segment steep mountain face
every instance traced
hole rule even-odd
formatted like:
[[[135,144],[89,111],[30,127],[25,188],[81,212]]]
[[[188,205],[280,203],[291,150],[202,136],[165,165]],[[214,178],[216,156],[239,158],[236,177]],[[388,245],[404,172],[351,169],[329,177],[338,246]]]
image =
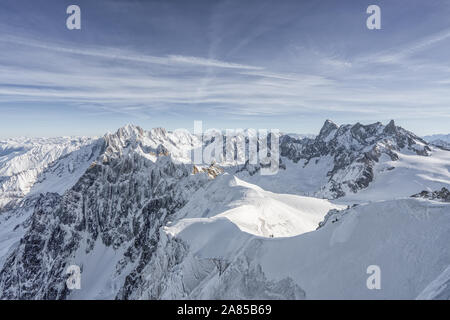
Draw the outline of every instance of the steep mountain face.
[[[276,238],[255,236],[243,231],[228,219],[184,219],[164,229],[158,252],[143,271],[146,281],[134,291],[130,298],[199,299],[255,298],[278,299],[414,299],[437,277],[439,284],[448,282],[448,272],[443,276],[438,277],[450,263],[450,252],[447,247],[450,240],[449,204],[409,198],[401,200],[378,202],[333,212],[317,231],[305,233],[296,236]],[[377,265],[381,270],[381,290],[370,290],[366,287],[367,267]],[[440,293],[433,295],[442,297],[449,292],[436,286]]]
[[[55,192],[43,194],[38,198],[31,216],[27,221],[29,227],[17,245],[4,260],[0,275],[0,297],[4,299],[130,298],[162,298],[170,296],[196,296],[189,290],[175,291],[181,283],[175,281],[176,270],[184,259],[198,259],[193,256],[188,244],[165,232],[162,228],[180,219],[194,217],[196,213],[212,217],[222,214],[220,218],[237,223],[244,230],[248,230],[264,236],[291,234],[312,230],[328,209],[336,207],[323,200],[298,198],[267,193],[256,186],[249,185],[230,176],[218,177],[224,171],[215,165],[201,169],[193,165],[184,163],[190,151],[199,145],[195,137],[177,133],[169,133],[162,129],[157,129],[147,132],[138,127],[128,126],[100,139],[98,155],[74,185],[61,195]],[[225,276],[237,283],[244,281],[250,285],[227,289],[223,288],[214,295],[229,298],[236,296],[254,298],[301,298],[305,293],[288,278],[281,281],[273,281],[265,278],[264,273],[256,264],[249,273],[243,260],[240,265],[233,267],[240,276],[240,282],[232,273]],[[80,266],[83,274],[82,287],[87,288],[81,292],[67,290],[65,281],[68,277],[66,270],[72,264]],[[221,256],[198,262],[204,269],[201,273],[208,277],[224,271],[227,262]],[[210,194],[214,189],[219,197],[217,211],[211,212]],[[47,177],[59,171],[64,161],[50,167],[43,176]],[[253,206],[254,216],[245,218],[241,214]],[[229,183],[235,184],[235,197],[230,198]],[[265,211],[260,212],[261,201],[265,202]],[[189,283],[193,291],[196,282]],[[280,224],[276,217],[285,221]],[[258,292],[252,291],[257,284]]]
[[[396,126],[393,120],[385,126],[378,122],[370,125],[363,125],[358,123],[354,125],[343,125],[339,127],[331,121],[327,120],[316,139],[294,139],[288,136],[281,137],[281,156],[298,163],[305,168],[314,166],[322,159],[328,158],[330,162],[326,168],[326,183],[320,187],[317,194],[330,198],[339,198],[350,192],[355,193],[362,189],[367,188],[374,178],[374,166],[385,158],[394,161],[399,160],[399,153],[405,153],[426,156],[430,155],[431,149],[426,142],[412,133]]]
[[[288,277],[276,280],[268,279],[260,265],[248,262],[259,255],[257,247],[247,248],[244,255],[235,260],[243,245],[255,237],[272,238],[296,235],[311,231],[329,209],[338,207],[325,200],[289,195],[279,195],[267,192],[256,186],[248,184],[226,173],[209,182],[194,193],[188,203],[174,215],[174,222],[160,230],[160,241],[155,254],[142,271],[142,282],[132,290],[127,298],[136,299],[183,299],[187,298],[218,299],[303,299],[306,293]],[[205,292],[203,286],[212,281],[219,281]],[[209,246],[208,252],[201,252],[200,248],[205,245]]]
[[[121,129],[117,133],[106,135],[99,157],[86,171],[75,185],[62,196],[55,193],[48,193],[40,198],[31,217],[31,226],[19,245],[5,262],[0,275],[0,297],[8,299],[65,299],[68,293],[65,283],[66,276],[65,271],[71,260],[83,266],[84,259],[100,248],[112,248],[116,251],[122,251],[123,255],[115,267],[115,274],[124,280],[124,292],[132,289],[138,279],[139,270],[148,262],[158,242],[158,228],[165,224],[172,214],[186,203],[188,195],[206,180],[206,175],[190,175],[192,168],[182,164],[175,164],[172,158],[166,156],[169,149],[173,148],[171,137],[163,130],[156,130],[148,133],[139,128],[129,126]]]
[[[4,175],[0,187],[0,269],[11,251],[19,242],[31,224],[29,219],[39,198],[42,193],[52,192],[61,195],[75,184],[98,155],[102,144],[101,139],[79,138],[54,138],[50,139],[12,139],[0,143],[3,149],[3,155],[0,167]]]
[[[31,224],[30,217],[42,193],[52,192],[61,195],[75,184],[98,155],[103,142],[99,139],[81,138],[56,138],[52,139],[13,139],[2,143],[3,146],[15,145],[14,149],[10,147],[4,149],[4,155],[2,169],[6,175],[1,186],[5,191],[0,193],[0,202],[4,204],[0,206],[0,270],[9,254],[19,243]]]

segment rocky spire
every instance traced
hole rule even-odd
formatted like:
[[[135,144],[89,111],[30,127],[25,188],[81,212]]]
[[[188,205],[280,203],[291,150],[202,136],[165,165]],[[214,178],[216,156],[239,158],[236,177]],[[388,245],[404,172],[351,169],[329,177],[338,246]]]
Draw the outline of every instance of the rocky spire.
[[[320,132],[318,137],[319,137],[323,138],[328,136],[332,131],[338,129],[338,127],[335,123],[330,120],[327,119],[324,124]]]
[[[396,134],[397,132],[397,128],[395,124],[394,120],[391,120],[388,124],[384,129],[384,133],[392,135],[392,134]]]

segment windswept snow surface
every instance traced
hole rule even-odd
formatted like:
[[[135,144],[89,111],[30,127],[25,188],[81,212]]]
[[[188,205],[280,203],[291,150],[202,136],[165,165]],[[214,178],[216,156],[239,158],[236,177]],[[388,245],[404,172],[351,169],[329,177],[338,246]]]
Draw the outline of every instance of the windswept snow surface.
[[[125,278],[125,275],[116,274],[116,267],[118,262],[123,258],[124,250],[122,249],[115,250],[111,247],[106,246],[99,240],[97,240],[92,251],[87,254],[85,246],[78,250],[75,257],[70,261],[69,265],[83,266],[83,270],[81,280],[81,288],[78,290],[73,290],[69,299],[80,300],[109,300],[114,299]]]
[[[210,277],[192,291],[192,297],[208,298],[216,297],[226,284],[221,279],[227,278],[227,270],[232,273],[237,271],[235,267],[242,261],[246,261],[248,267],[257,265],[268,281],[279,281],[283,279],[290,279],[305,292],[307,299],[414,299],[432,281],[438,277],[450,263],[450,204],[417,199],[404,199],[362,205],[346,210],[337,221],[328,223],[317,231],[306,233],[293,237],[271,239],[253,236],[240,230],[224,218],[191,221],[168,229],[169,233],[186,241],[194,255],[201,260],[221,257],[228,262],[228,267],[221,277]],[[381,270],[381,290],[369,290],[366,285],[368,275],[366,271],[370,265],[378,265]]]
[[[419,300],[450,300],[450,266],[448,266],[443,272],[424,289],[419,295],[416,299]]]
[[[218,177],[196,193],[189,202],[177,215],[184,218],[174,226],[168,229],[171,233],[176,234],[178,230],[194,223],[208,223],[213,220],[225,218],[231,221],[241,230],[248,233],[264,237],[288,237],[315,230],[328,211],[332,209],[343,209],[343,206],[334,205],[327,200],[286,194],[278,194],[266,191],[255,185],[245,182],[234,176],[226,174]]]
[[[315,159],[306,164],[305,160],[300,160],[297,164],[288,159],[282,158],[283,163],[286,165],[286,169],[280,169],[275,175],[269,176],[263,176],[258,173],[250,176],[247,172],[239,172],[236,176],[243,180],[261,187],[266,190],[278,193],[298,194],[308,196],[314,196],[319,189],[328,182],[327,172],[332,168],[333,158],[328,156]]]
[[[319,223],[330,209],[340,209],[344,207],[331,204],[328,200],[291,195],[276,194],[265,191],[257,186],[249,184],[233,176],[226,174],[217,177],[193,194],[189,201],[175,216],[176,221],[161,229],[162,238],[175,237],[186,240],[189,245],[189,252],[198,257],[204,255],[210,257],[231,260],[238,252],[244,243],[258,237],[281,237],[292,236],[315,230]],[[119,260],[123,258],[124,250],[120,248],[115,250],[97,241],[92,251],[87,254],[82,246],[69,264],[83,265],[82,289],[71,293],[70,299],[111,299],[115,297],[127,274],[134,267],[134,263],[126,265],[126,271],[116,272]],[[157,254],[165,256],[154,258],[176,260],[179,253],[166,249],[157,251]],[[164,294],[174,298],[183,298],[183,291],[172,292],[173,288]],[[157,269],[163,274],[168,273],[167,266],[163,267],[158,263]],[[197,265],[192,266],[188,261],[184,267],[197,269]],[[183,281],[196,276],[187,273]],[[149,273],[145,278],[158,277],[153,273]],[[158,285],[169,287],[162,279]],[[201,273],[205,270],[190,270],[195,273]],[[168,298],[162,294],[159,298]],[[177,284],[171,284],[175,289]],[[259,295],[255,297],[269,297]],[[188,283],[182,286],[189,287]]]

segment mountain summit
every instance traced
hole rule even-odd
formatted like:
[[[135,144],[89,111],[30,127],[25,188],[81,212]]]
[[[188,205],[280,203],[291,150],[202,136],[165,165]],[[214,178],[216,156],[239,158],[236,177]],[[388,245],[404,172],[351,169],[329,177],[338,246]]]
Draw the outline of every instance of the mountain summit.
[[[318,136],[314,139],[307,138],[298,140],[287,137],[281,137],[281,155],[297,163],[301,161],[304,167],[311,167],[312,163],[316,163],[321,159],[328,159],[331,163],[326,166],[327,183],[321,186],[321,192],[324,196],[341,197],[350,192],[354,193],[368,186],[374,179],[374,166],[380,163],[382,159],[398,160],[401,153],[429,156],[431,151],[430,147],[423,139],[404,129],[395,125],[393,120],[386,126],[379,122],[367,125],[359,124],[338,126],[329,120],[326,120]]]
[[[387,126],[380,123],[344,125],[339,126],[327,120],[317,137],[300,139],[286,135],[280,137],[280,171],[274,176],[265,176],[233,162],[216,163],[211,166],[194,166],[191,162],[192,150],[203,147],[200,138],[184,131],[169,132],[161,128],[146,131],[139,127],[128,125],[98,139],[74,139],[26,141],[12,140],[0,143],[0,187],[10,191],[23,186],[18,193],[1,192],[0,196],[6,205],[0,215],[0,299],[172,299],[197,298],[214,299],[289,299],[372,296],[364,287],[366,273],[362,272],[357,284],[349,280],[375,260],[389,267],[382,274],[390,280],[378,298],[394,297],[399,288],[404,288],[399,297],[415,297],[450,264],[447,247],[449,242],[448,202],[440,201],[443,193],[448,191],[450,152],[435,147],[391,121]],[[80,266],[83,289],[70,291],[66,286],[67,268],[72,265]],[[323,275],[336,273],[336,267],[349,287],[340,287],[341,280],[329,279]],[[423,258],[420,263],[410,264],[411,256]],[[396,268],[408,271],[404,274],[388,273]],[[411,283],[414,274],[420,281]],[[437,193],[422,190],[443,190]],[[423,261],[433,261],[432,267]]]

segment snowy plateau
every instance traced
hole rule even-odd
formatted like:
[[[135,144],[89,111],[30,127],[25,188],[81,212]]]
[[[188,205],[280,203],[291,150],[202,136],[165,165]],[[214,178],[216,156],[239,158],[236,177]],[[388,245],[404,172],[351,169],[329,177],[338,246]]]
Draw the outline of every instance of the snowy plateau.
[[[192,151],[209,144],[191,133],[158,128],[148,131],[136,126],[128,125],[102,137],[17,138],[0,141],[0,299],[450,299],[450,148],[445,136],[423,139],[391,122],[387,123],[337,125],[327,119],[317,136],[279,135],[280,154],[279,171],[274,175],[260,175],[261,166],[231,161],[195,166],[190,162]],[[70,290],[66,284],[69,275],[66,271],[70,265],[79,265],[81,272],[81,289]],[[380,289],[369,289],[367,268],[374,265],[380,268]],[[237,136],[227,145],[233,152],[244,137]]]

